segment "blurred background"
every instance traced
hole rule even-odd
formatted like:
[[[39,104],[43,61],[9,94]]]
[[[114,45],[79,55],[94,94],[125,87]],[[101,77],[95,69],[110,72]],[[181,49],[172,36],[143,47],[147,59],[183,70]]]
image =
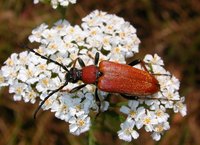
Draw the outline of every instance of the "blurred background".
[[[180,94],[186,97],[186,102],[188,110],[188,115],[184,118],[177,114],[172,114],[171,119],[171,129],[167,131],[159,142],[152,141],[150,134],[140,129],[140,137],[135,141],[128,143],[118,139],[117,133],[120,123],[117,117],[115,117],[111,111],[103,114],[95,121],[92,127],[93,132],[88,132],[78,136],[71,135],[68,130],[68,124],[63,121],[56,119],[53,114],[48,111],[42,112],[38,116],[37,120],[34,120],[32,115],[39,102],[33,105],[29,103],[19,102],[13,102],[12,94],[8,94],[8,89],[4,88],[0,90],[0,145],[86,145],[90,142],[95,142],[99,145],[135,145],[139,144],[158,145],[200,145],[200,62],[200,0],[169,0],[165,1],[155,0],[153,1],[143,0],[78,0],[78,4],[71,5],[65,9],[59,9],[55,10],[49,5],[40,4],[34,5],[31,0],[0,0],[0,65],[9,57],[11,53],[25,51],[19,47],[19,44],[28,44],[27,38],[31,33],[32,29],[44,22],[51,26],[53,23],[62,18],[67,19],[72,25],[81,23],[81,19],[87,15],[93,10],[98,9],[109,13],[118,15],[131,23],[137,30],[137,34],[141,41],[140,49],[140,53],[134,56],[134,58],[143,58],[146,53],[156,53],[162,57],[166,65],[166,69],[180,79],[181,83]],[[90,133],[90,139],[87,138]]]

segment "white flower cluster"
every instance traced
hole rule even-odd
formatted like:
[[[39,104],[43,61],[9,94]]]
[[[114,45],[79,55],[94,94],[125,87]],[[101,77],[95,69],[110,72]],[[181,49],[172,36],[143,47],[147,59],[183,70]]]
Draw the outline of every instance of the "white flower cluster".
[[[69,5],[69,3],[75,4],[76,2],[76,0],[51,0],[51,4],[54,9],[55,9],[59,6],[58,5],[65,7]],[[44,2],[46,0],[34,0],[33,3],[36,4],[40,2]]]
[[[51,29],[44,23],[32,31],[32,35],[28,36],[31,43],[36,42],[40,44],[39,48],[34,50],[38,53],[62,64],[69,69],[73,66],[74,62],[78,57],[82,59],[86,65],[94,64],[94,57],[97,51],[100,53],[100,60],[108,60],[120,63],[126,63],[125,59],[132,56],[138,52],[138,47],[140,42],[137,37],[135,28],[121,18],[114,15],[110,15],[104,12],[94,11],[83,19],[81,26],[71,26],[66,20],[59,20]],[[120,109],[121,112],[127,115],[126,121],[121,124],[121,129],[118,133],[119,138],[126,141],[130,141],[139,137],[138,130],[144,127],[147,132],[152,132],[152,136],[154,140],[159,140],[164,131],[170,128],[168,120],[169,118],[168,109],[172,109],[176,112],[180,112],[184,117],[186,114],[186,106],[184,103],[184,97],[180,97],[178,92],[180,83],[177,79],[164,69],[164,65],[162,59],[157,54],[153,55],[146,55],[144,59],[145,65],[149,72],[154,74],[160,85],[160,92],[146,97],[141,97],[141,99],[128,101],[128,106],[122,106]],[[31,52],[25,51],[19,54],[14,53],[5,61],[5,65],[0,69],[0,87],[9,86],[9,92],[14,94],[14,100],[17,101],[23,100],[27,102],[35,103],[37,97],[42,101],[47,95],[64,84],[66,71],[61,67],[38,56]],[[57,92],[48,99],[42,107],[45,111],[49,109],[53,112],[55,112],[55,116],[69,123],[70,132],[76,136],[88,130],[91,124],[89,113],[93,111],[97,112],[101,110],[102,112],[107,110],[109,106],[109,102],[104,100],[108,94],[102,91],[98,91],[101,103],[101,108],[99,109],[94,96],[95,85],[88,85],[82,89],[74,93],[68,93],[71,89],[82,84],[80,80],[77,84],[70,83],[62,90]],[[138,64],[136,67],[140,69],[145,69]],[[78,62],[75,67],[80,68]]]
[[[40,44],[39,48],[34,50],[42,55],[58,62],[70,69],[73,65],[77,57],[80,57],[86,65],[94,64],[94,57],[97,51],[100,53],[100,60],[109,60],[121,63],[126,63],[124,58],[133,56],[138,50],[138,46],[140,42],[136,35],[136,31],[134,27],[115,15],[111,15],[104,12],[95,11],[84,18],[81,26],[71,26],[66,20],[61,20],[54,24],[53,28],[48,28],[47,24],[42,24],[32,31],[32,35],[28,36],[31,43],[36,42]],[[5,65],[0,69],[0,86],[9,86],[9,92],[14,94],[14,100],[17,101],[23,100],[27,102],[35,103],[37,97],[41,101],[50,93],[64,84],[66,71],[61,67],[38,56],[31,52],[25,51],[19,54],[14,53],[5,61]],[[72,134],[77,135],[88,130],[90,125],[90,119],[89,114],[92,110],[98,113],[99,109],[94,96],[95,85],[88,85],[82,89],[74,93],[68,93],[71,89],[83,83],[80,80],[77,84],[70,83],[64,88],[53,95],[46,101],[42,107],[45,110],[50,110],[55,113],[56,117],[69,122],[70,126],[69,129]],[[99,98],[101,102],[101,111],[107,111],[110,102],[104,100],[108,93],[98,91]],[[80,68],[78,62],[75,67]]]
[[[168,108],[169,109],[173,109],[175,113],[180,112],[182,116],[186,116],[186,105],[183,103],[185,99],[184,97],[180,97],[178,92],[180,84],[179,80],[173,76],[167,71],[163,67],[163,62],[161,58],[156,54],[154,56],[150,55],[146,55],[144,59],[145,65],[149,72],[155,75],[156,79],[159,81],[160,87],[160,91],[157,93],[150,96],[143,97],[140,101],[134,101],[132,100],[128,102],[128,106],[122,106],[120,109],[121,112],[127,115],[126,121],[121,124],[121,129],[118,133],[119,138],[126,141],[130,141],[139,137],[140,136],[136,130],[140,130],[143,126],[147,132],[152,132],[152,138],[157,141],[160,140],[161,136],[164,132],[170,128],[168,120],[170,115],[166,112]],[[141,64],[135,67],[142,69]]]

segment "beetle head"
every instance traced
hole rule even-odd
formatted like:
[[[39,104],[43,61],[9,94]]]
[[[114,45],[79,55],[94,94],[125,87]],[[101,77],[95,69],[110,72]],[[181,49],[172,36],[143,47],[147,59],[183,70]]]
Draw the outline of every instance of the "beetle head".
[[[65,78],[67,82],[75,83],[79,81],[81,78],[81,71],[76,68],[72,68],[68,71],[70,72],[67,72]]]

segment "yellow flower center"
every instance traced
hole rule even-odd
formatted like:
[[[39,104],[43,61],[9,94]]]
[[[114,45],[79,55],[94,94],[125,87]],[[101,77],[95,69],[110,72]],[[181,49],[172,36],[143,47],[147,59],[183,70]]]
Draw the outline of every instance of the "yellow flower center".
[[[40,54],[44,53],[42,52],[44,51],[40,48],[39,48],[34,51],[38,52]]]
[[[68,110],[68,106],[66,105],[62,105],[62,109],[64,113],[65,112]]]
[[[71,27],[69,31],[71,35],[72,34],[75,32],[73,27]]]
[[[45,70],[46,69],[46,65],[45,64],[41,64],[37,66],[40,68],[38,69]]]
[[[130,115],[133,119],[135,117],[136,113],[136,112],[132,110],[131,112],[130,110]]]
[[[36,96],[33,94],[36,94],[32,91],[28,93],[30,94],[28,95],[30,99],[35,98],[34,96]]]
[[[56,60],[57,62],[61,63],[63,59],[62,57],[57,57]]]
[[[42,81],[42,85],[43,84],[46,86],[48,86],[49,82],[49,80],[47,79],[43,79]]]
[[[85,121],[81,119],[80,118],[77,122],[78,126],[81,127],[85,125]]]
[[[126,36],[124,32],[122,32],[118,35],[122,38],[124,38]]]
[[[88,23],[89,26],[92,26],[94,24],[94,20],[89,20]]]
[[[14,61],[9,58],[6,63],[7,63],[8,66],[10,66],[14,65]]]
[[[183,108],[183,104],[181,102],[177,102],[177,106],[180,110],[181,109]]]
[[[81,109],[81,105],[76,105],[76,107],[75,107],[77,111],[80,111]]]
[[[4,83],[4,78],[1,74],[0,77],[0,83]]]
[[[20,87],[16,88],[16,94],[22,94],[22,89],[23,88]]]
[[[50,49],[55,50],[58,48],[56,44],[51,44],[49,47]]]
[[[170,93],[168,93],[167,97],[170,101],[171,100],[173,99],[173,95]]]
[[[49,106],[51,103],[51,102],[48,98],[45,102],[45,106]]]
[[[162,125],[157,125],[155,128],[156,132],[162,132],[164,129]]]
[[[115,47],[114,50],[115,53],[120,53],[120,48],[119,47]]]
[[[57,25],[57,29],[60,30],[63,28],[63,25]]]
[[[48,34],[47,38],[50,39],[52,38],[52,35],[50,34]]]
[[[91,33],[91,35],[96,35],[98,33],[94,30],[92,30]]]
[[[162,110],[158,110],[155,112],[156,116],[161,117],[159,116],[163,116],[163,111]]]
[[[151,120],[148,116],[147,118],[145,118],[143,122],[145,123],[143,124],[148,124],[152,121]]]
[[[109,39],[105,38],[103,38],[103,44],[108,45],[109,43]]]
[[[133,130],[132,128],[127,128],[126,130],[125,128],[125,133],[126,135],[130,135]]]
[[[33,72],[30,70],[28,70],[27,73],[28,76],[31,77],[33,76]]]
[[[109,25],[107,27],[108,30],[112,30],[113,28],[113,26]]]

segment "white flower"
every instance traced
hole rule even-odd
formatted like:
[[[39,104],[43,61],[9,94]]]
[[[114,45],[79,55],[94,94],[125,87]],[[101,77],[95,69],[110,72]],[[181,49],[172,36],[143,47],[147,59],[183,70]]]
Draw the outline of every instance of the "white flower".
[[[74,100],[73,100],[71,95],[67,93],[59,93],[58,97],[59,101],[56,101],[56,102],[52,104],[51,111],[56,113],[55,114],[56,117],[62,119],[60,120],[64,120],[68,122],[71,117],[75,115],[72,115],[70,112],[70,108],[74,107]]]
[[[179,102],[178,100],[174,105],[174,109],[173,107],[174,111],[175,112],[177,112],[175,113],[180,112],[182,116],[185,116],[187,113],[187,109],[185,104],[182,103],[185,101],[185,97],[181,97]]]
[[[166,83],[166,88],[174,90],[174,91],[179,90],[180,85],[180,81],[174,76],[173,76],[169,79],[168,80]]]
[[[99,91],[98,90],[98,95],[100,102],[100,108],[99,108],[101,112],[104,112],[108,110],[109,109],[109,105],[110,105],[108,101],[104,100],[107,98],[108,93],[107,92]]]
[[[169,123],[170,122],[164,122],[162,123],[161,123],[154,125],[154,130],[153,128],[154,131],[152,135],[151,135],[154,140],[159,141],[161,137],[161,136],[165,130],[168,130],[170,128]]]
[[[169,113],[168,115],[165,111],[167,110],[163,107],[165,106],[159,105],[161,106],[156,106],[160,108],[156,108],[155,111],[155,115],[157,119],[158,123],[167,122],[167,121],[169,117]]]
[[[70,27],[70,23],[66,20],[58,20],[54,25],[54,27],[53,28],[57,30],[57,33],[61,36],[65,36],[66,34],[66,30],[69,25]]]
[[[1,69],[2,71],[2,75],[4,78],[4,83],[6,83],[10,85],[14,85],[13,84],[16,80],[17,79],[18,71],[19,70],[18,66],[14,67],[10,67],[5,65],[5,67],[4,65]]]
[[[55,94],[53,95],[45,101],[46,102],[42,105],[42,109],[44,110],[47,110],[52,108],[52,106],[55,106],[53,105],[58,103],[57,95]],[[46,98],[48,94],[46,93],[44,93],[40,95],[41,101],[45,100],[43,99]]]
[[[18,55],[19,54],[14,53],[12,54],[11,55],[4,63],[5,64],[7,65],[5,66],[11,66],[9,67],[14,66],[18,64],[18,57],[17,59]]]
[[[32,31],[32,35],[29,36],[29,41],[32,42],[41,42],[42,38],[41,37],[43,32],[48,26],[47,25],[43,23],[44,24],[42,24],[36,28]]]
[[[60,5],[64,7],[68,6],[70,4],[68,3],[75,4],[76,2],[76,0],[51,0],[51,4],[54,9],[55,9],[59,6],[57,5]],[[33,0],[33,3],[36,4],[40,2],[44,2],[44,0]]]
[[[87,129],[88,131],[91,124],[90,121],[90,117],[87,115],[83,113],[84,114],[80,114],[73,117],[69,120],[70,126],[69,124],[69,129],[72,134],[76,135],[80,135],[82,133],[87,131]]]
[[[42,41],[42,43],[47,45],[47,47],[50,42],[54,43],[52,42],[57,41],[55,40],[60,38],[59,34],[58,32],[57,34],[58,30],[54,28],[55,29],[45,29],[42,33],[41,35],[42,39],[41,43]],[[49,48],[53,47],[54,46],[49,46]]]
[[[27,85],[23,83],[20,83],[16,81],[12,84],[14,85],[11,85],[9,89],[9,93],[15,93],[13,97],[15,101],[19,101],[22,100],[22,99],[25,95],[26,90],[25,92],[26,88],[27,90]]]
[[[31,64],[29,65],[27,66],[29,67],[22,67],[19,71],[17,78],[18,79],[22,81],[23,82],[24,82],[28,83],[33,84],[38,81],[38,78],[37,77],[39,73],[38,72],[35,66],[36,65]]]
[[[122,130],[118,131],[118,135],[120,139],[124,140],[129,142],[132,141],[132,137],[133,139],[137,139],[139,136],[138,132],[135,130],[134,131],[135,122],[132,120],[129,119],[127,120],[120,125],[121,129]]]
[[[46,92],[48,89],[48,87],[49,89],[52,81],[49,77],[43,76],[42,78],[44,79],[42,79],[37,83],[36,88],[38,92]]]
[[[180,98],[179,93],[178,92],[174,92],[173,89],[168,89],[170,90],[163,90],[163,96],[167,98],[169,100],[179,100]]]
[[[8,82],[7,84],[4,76],[3,77],[2,70],[0,70],[0,71],[0,87],[7,86],[8,86]]]
[[[139,102],[137,101],[129,101],[128,103],[128,107],[126,106],[122,106],[120,109],[121,112],[128,115],[128,118],[131,118],[136,120],[137,122],[139,117],[145,113],[145,111],[144,107],[139,107]]]
[[[154,54],[154,56],[148,54],[148,55],[145,56],[144,61],[144,62],[149,63],[153,65],[164,65],[163,60],[160,58],[162,57],[160,57],[156,54]]]
[[[47,68],[48,64],[47,66],[47,61],[42,59],[40,62],[41,63],[39,63],[35,66],[38,72],[36,73],[42,74],[47,72]]]
[[[36,97],[38,97],[38,93],[35,92],[35,91],[30,88],[28,88],[25,94],[23,99],[24,99],[25,102],[31,102],[33,105],[36,101]]]
[[[153,128],[153,125],[157,124],[158,122],[156,118],[155,113],[152,111],[146,110],[146,113],[142,114],[139,118],[139,120],[138,120],[136,125],[138,129],[142,127],[143,126],[145,126],[145,130],[148,132],[152,132]]]
[[[35,4],[39,3],[39,0],[35,0],[33,1],[34,3]]]
[[[157,77],[162,77],[163,78],[167,76],[165,75],[170,75],[169,72],[166,71],[163,66],[157,65],[151,65],[153,70],[153,73],[157,75],[159,76]]]
[[[140,42],[136,35],[136,31],[134,27],[132,27],[129,23],[124,21],[125,20],[114,15],[110,15],[104,12],[98,11],[96,10],[81,20],[83,20],[82,26],[83,30],[89,33],[89,36],[86,37],[86,42],[88,42],[89,46],[93,45],[92,46],[99,50],[105,50],[109,53],[107,55],[109,58],[109,60],[114,61],[121,63],[125,63],[125,57],[130,57],[134,55],[134,53],[138,53],[138,46]],[[129,50],[127,47],[130,46]],[[85,46],[88,47],[88,45]]]

